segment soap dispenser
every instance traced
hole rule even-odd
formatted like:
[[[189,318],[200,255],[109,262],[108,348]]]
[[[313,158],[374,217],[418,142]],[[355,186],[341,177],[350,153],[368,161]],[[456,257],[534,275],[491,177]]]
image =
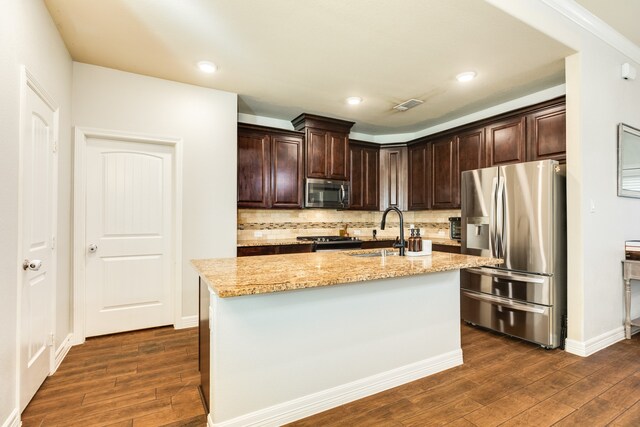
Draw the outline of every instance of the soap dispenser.
[[[415,250],[416,237],[415,236],[415,230],[416,229],[412,228],[410,230],[410,236],[407,243],[407,248],[409,252],[414,252]]]
[[[423,248],[423,245],[422,238],[420,235],[420,230],[419,227],[416,231],[415,241],[414,242],[415,252],[422,252]]]

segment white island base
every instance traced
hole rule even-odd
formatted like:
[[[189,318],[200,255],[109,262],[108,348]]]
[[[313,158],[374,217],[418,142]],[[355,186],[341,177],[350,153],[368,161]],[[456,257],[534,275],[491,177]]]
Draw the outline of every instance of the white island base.
[[[459,269],[444,272],[274,293],[226,298],[219,298],[210,289],[210,403],[209,426],[236,426],[281,425],[462,364],[459,303]]]

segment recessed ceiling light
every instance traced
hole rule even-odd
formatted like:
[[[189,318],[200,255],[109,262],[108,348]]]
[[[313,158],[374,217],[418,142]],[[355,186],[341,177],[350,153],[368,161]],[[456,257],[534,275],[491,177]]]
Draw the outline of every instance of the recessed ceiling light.
[[[350,97],[346,99],[346,102],[351,105],[357,105],[361,103],[362,103],[363,99],[360,97]]]
[[[205,73],[213,73],[217,71],[217,66],[213,62],[207,61],[199,61],[197,65],[200,70]]]
[[[468,71],[470,72],[464,72],[457,75],[456,78],[459,82],[467,82],[474,79],[475,78],[477,74],[473,71]]]

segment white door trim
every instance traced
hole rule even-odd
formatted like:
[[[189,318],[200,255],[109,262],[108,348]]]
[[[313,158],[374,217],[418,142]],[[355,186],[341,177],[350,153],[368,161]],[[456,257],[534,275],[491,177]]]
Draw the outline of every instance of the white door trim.
[[[22,64],[21,69],[19,133],[18,186],[18,243],[16,264],[17,274],[17,300],[16,311],[17,315],[16,338],[16,383],[16,404],[20,407],[21,377],[21,355],[20,351],[21,345],[21,316],[23,273],[22,265],[23,259],[23,208],[24,196],[22,187],[24,182],[23,157],[23,149],[22,145],[24,138],[22,125],[25,112],[23,108],[26,102],[27,92],[30,88],[53,112],[54,152],[51,174],[53,179],[52,185],[51,216],[51,233],[53,238],[57,240],[58,171],[59,119],[60,109],[53,99],[26,66]],[[50,271],[52,282],[52,292],[50,305],[52,329],[51,333],[55,335],[56,314],[57,268],[57,245],[52,250]],[[50,348],[49,363],[50,374],[55,371],[55,338]]]
[[[164,137],[119,131],[80,127],[75,127],[74,148],[74,199],[73,278],[73,346],[85,342],[85,291],[86,287],[85,274],[86,192],[86,154],[88,138],[98,138],[110,140],[173,146],[173,212],[172,237],[174,243],[172,257],[174,275],[173,282],[173,301],[174,325],[180,324],[182,316],[182,142],[181,138]]]

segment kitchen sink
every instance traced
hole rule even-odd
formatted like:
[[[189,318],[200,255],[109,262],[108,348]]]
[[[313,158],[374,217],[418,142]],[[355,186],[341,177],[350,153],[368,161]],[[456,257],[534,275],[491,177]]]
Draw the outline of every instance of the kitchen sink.
[[[368,258],[372,257],[393,256],[398,256],[398,252],[397,251],[393,251],[382,249],[384,250],[372,252],[358,253],[353,253],[349,254],[350,256]]]

